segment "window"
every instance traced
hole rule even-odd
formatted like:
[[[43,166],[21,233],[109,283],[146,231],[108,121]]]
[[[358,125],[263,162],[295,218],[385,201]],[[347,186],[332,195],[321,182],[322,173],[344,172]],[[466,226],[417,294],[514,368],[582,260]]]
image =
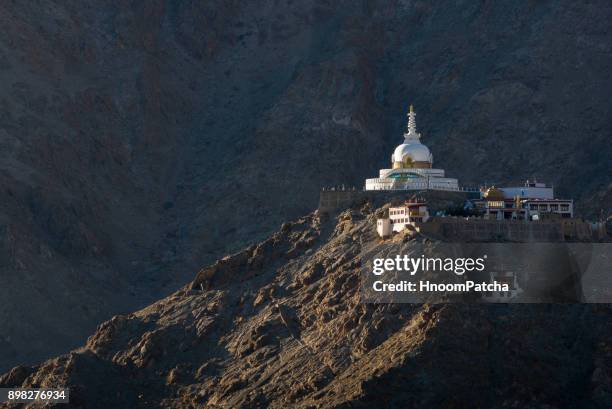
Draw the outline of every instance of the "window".
[[[558,211],[559,209],[559,205],[557,204],[551,204],[550,206],[550,210],[553,211]]]
[[[540,204],[539,206],[539,210],[547,211],[546,210],[548,209],[548,205],[544,204]]]
[[[529,207],[530,210],[537,210],[537,204],[530,204]]]
[[[569,211],[569,204],[561,204],[561,210],[564,211]]]

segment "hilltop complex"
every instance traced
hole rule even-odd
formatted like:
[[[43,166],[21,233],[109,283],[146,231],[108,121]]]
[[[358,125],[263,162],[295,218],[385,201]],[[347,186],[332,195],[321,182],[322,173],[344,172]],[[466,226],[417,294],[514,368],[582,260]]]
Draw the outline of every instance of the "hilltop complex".
[[[416,129],[415,112],[411,104],[408,115],[408,123],[403,143],[396,147],[391,157],[392,169],[380,169],[380,178],[366,179],[364,191],[322,191],[320,209],[329,211],[365,199],[377,201],[396,202],[385,215],[377,220],[377,229],[379,236],[386,237],[405,229],[438,232],[445,236],[470,240],[497,237],[514,240],[540,239],[557,241],[578,239],[585,240],[593,236],[603,237],[602,223],[590,224],[574,217],[574,200],[555,198],[553,187],[534,180],[527,180],[523,185],[506,187],[482,186],[479,190],[460,188],[457,179],[445,177],[444,169],[433,169],[433,156],[428,148],[420,142],[421,136]],[[440,209],[440,203],[455,202],[456,209]],[[438,204],[432,212],[430,204]],[[519,222],[540,222],[527,225]],[[406,201],[408,192],[413,197]],[[470,216],[456,218],[446,216]],[[398,205],[398,199],[404,201]]]
[[[575,229],[574,204],[572,199],[555,198],[553,187],[534,180],[527,180],[523,185],[505,186],[483,186],[471,189],[460,187],[457,179],[445,177],[445,170],[433,168],[433,156],[428,147],[421,143],[421,134],[417,132],[414,108],[410,105],[408,115],[408,123],[403,142],[395,148],[391,158],[391,169],[380,169],[379,178],[366,178],[363,190],[340,188],[322,189],[318,209],[323,213],[333,212],[368,200],[377,206],[394,201],[397,206],[390,208],[387,217],[380,219],[376,227],[382,237],[402,230],[410,225],[414,227],[435,222],[438,216],[462,215],[493,222],[508,221],[540,221],[563,220],[564,230]],[[459,208],[463,206],[463,210],[447,212],[449,203]],[[408,201],[397,207],[398,200],[403,202],[411,196],[417,199]]]

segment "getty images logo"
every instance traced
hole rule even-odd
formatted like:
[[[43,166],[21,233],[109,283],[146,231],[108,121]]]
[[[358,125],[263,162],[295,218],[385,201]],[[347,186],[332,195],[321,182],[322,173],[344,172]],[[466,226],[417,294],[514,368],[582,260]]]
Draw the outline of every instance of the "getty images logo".
[[[393,258],[377,258],[373,260],[373,274],[379,276],[386,272],[395,271],[401,271],[406,272],[413,276],[418,272],[429,271],[440,271],[451,272],[460,276],[468,272],[476,271],[480,272],[485,269],[485,262],[487,255],[477,258],[442,258],[438,257],[432,258],[422,255],[419,257],[410,257],[406,255],[398,255]]]

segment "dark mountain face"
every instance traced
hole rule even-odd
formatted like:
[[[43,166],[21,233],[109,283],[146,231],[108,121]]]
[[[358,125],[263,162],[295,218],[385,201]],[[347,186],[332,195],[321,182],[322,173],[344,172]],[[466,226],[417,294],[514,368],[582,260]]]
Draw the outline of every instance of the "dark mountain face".
[[[104,318],[143,304],[184,284],[196,268],[269,232],[282,221],[315,208],[320,185],[343,184],[359,186],[388,162],[393,147],[400,141],[408,103],[415,103],[418,126],[438,165],[463,182],[501,182],[536,177],[554,184],[560,195],[574,197],[585,215],[611,211],[610,108],[612,41],[609,25],[612,9],[608,2],[532,2],[513,6],[506,2],[458,2],[442,5],[403,1],[114,2],[38,2],[4,2],[0,7],[0,186],[4,197],[0,204],[0,368],[41,358],[77,345]]]

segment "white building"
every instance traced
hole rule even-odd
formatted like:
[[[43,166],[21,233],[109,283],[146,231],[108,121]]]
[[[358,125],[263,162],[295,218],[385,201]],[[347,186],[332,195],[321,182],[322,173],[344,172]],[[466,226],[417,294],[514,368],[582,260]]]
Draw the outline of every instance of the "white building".
[[[563,218],[573,218],[573,200],[569,199],[528,199],[523,202],[523,206],[527,209],[532,220],[539,220],[543,214],[558,214]]]
[[[527,181],[524,187],[513,187],[501,188],[491,187],[481,190],[481,198],[473,201],[475,206],[487,219],[500,220],[508,219],[531,220],[539,220],[547,214],[558,214],[562,218],[573,218],[573,199],[556,199],[553,195],[553,187],[548,187],[542,183],[532,183]]]
[[[391,158],[392,169],[381,169],[378,178],[366,179],[365,190],[430,190],[459,191],[458,179],[446,178],[443,169],[433,169],[433,156],[427,147],[420,142],[421,135],[416,130],[415,114],[411,104],[408,116],[409,120],[403,143],[397,146]]]
[[[384,238],[392,235],[392,226],[389,218],[382,218],[377,220],[377,232],[380,237]]]
[[[389,218],[382,218],[377,220],[377,232],[382,238],[392,235],[393,232],[399,232],[405,229],[407,225],[416,226],[417,223],[423,223],[428,221],[429,217],[429,213],[425,201],[408,201],[400,207],[389,207]]]

